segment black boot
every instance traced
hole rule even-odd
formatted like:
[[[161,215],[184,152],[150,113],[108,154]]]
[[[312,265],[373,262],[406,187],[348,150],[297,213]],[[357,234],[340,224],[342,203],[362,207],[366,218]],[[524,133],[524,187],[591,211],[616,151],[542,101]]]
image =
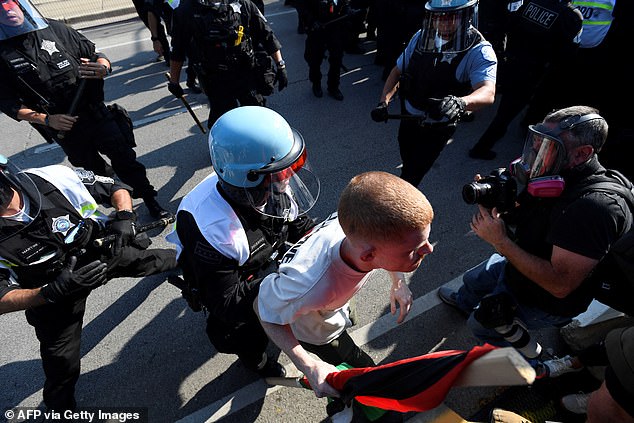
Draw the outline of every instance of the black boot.
[[[312,91],[315,97],[319,98],[323,97],[323,91],[319,82],[314,82],[312,85]]]
[[[173,215],[170,212],[166,210],[159,204],[154,196],[150,197],[146,197],[143,199],[145,204],[148,209],[149,213],[153,218],[158,219],[167,218]]]

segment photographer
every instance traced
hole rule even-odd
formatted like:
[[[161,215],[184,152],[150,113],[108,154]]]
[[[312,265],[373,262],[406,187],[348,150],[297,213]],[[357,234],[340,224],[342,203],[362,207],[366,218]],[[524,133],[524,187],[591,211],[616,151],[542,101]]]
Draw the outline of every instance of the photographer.
[[[575,194],[578,187],[615,179],[598,161],[597,155],[607,137],[608,125],[595,109],[587,106],[573,106],[550,113],[542,123],[530,126],[522,156],[511,163],[510,175],[525,187],[514,202],[505,195],[487,194],[478,199],[478,210],[470,225],[475,234],[498,250],[489,259],[466,272],[463,277],[463,286],[456,292],[444,287],[437,291],[442,301],[468,315],[468,325],[475,335],[482,340],[498,346],[514,346],[528,358],[538,358],[542,348],[528,335],[527,329],[566,325],[573,317],[586,310],[593,296],[593,284],[586,279],[614,241],[631,226],[632,216],[625,199],[615,193],[591,190],[580,196]],[[483,191],[500,190],[505,183],[499,180]],[[505,199],[504,204],[489,204],[491,196]]]
[[[87,295],[95,288],[116,277],[136,277],[150,275],[173,269],[176,265],[175,251],[165,249],[147,249],[149,239],[136,238],[136,215],[132,210],[132,201],[126,186],[116,183],[112,178],[97,176],[92,172],[56,165],[22,171],[0,155],[0,314],[23,310],[40,343],[40,352],[46,380],[43,389],[43,398],[47,409],[59,412],[75,408],[75,386],[80,374],[80,342]],[[109,249],[94,247],[93,241],[105,234],[115,235],[115,240]],[[114,219],[108,220],[98,209],[98,204],[112,204],[116,211]]]

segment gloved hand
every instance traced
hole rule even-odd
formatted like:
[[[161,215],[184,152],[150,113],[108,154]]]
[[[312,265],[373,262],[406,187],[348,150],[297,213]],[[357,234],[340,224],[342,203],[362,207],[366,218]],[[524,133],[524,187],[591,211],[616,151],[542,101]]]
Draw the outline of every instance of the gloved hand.
[[[278,91],[282,91],[288,84],[288,79],[287,72],[285,67],[279,67],[277,68],[276,77],[276,81],[278,85]]]
[[[96,260],[80,268],[75,270],[77,259],[75,256],[71,256],[66,267],[62,271],[55,281],[41,287],[40,294],[50,303],[55,303],[66,297],[80,292],[84,290],[88,291],[106,283],[107,281],[106,272],[107,268],[106,264],[98,260]]]
[[[456,120],[466,112],[466,103],[462,98],[450,95],[443,98],[440,103],[438,110],[439,114],[443,117],[445,117],[451,122]]]
[[[169,91],[177,98],[181,98],[184,94],[184,92],[182,88],[179,83],[172,82],[168,82],[167,86]]]
[[[371,118],[376,122],[387,122],[388,120],[388,106],[386,102],[380,102],[377,107],[374,108],[371,112]]]
[[[322,31],[325,27],[323,23],[316,21],[310,26],[309,31],[310,32]]]
[[[136,233],[136,227],[135,223],[136,219],[136,213],[129,211],[118,211],[114,220],[110,222],[109,229],[109,233],[117,235],[112,247],[112,252],[113,256],[118,256],[123,247],[128,245],[135,239]]]

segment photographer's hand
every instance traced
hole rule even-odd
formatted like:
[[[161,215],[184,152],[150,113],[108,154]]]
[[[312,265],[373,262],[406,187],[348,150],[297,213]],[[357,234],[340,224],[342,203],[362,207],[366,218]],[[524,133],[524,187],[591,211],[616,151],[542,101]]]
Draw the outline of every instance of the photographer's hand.
[[[511,239],[507,236],[506,225],[500,214],[496,208],[488,209],[479,204],[478,206],[479,212],[474,215],[470,224],[470,227],[477,236],[493,246],[500,252],[500,247]]]

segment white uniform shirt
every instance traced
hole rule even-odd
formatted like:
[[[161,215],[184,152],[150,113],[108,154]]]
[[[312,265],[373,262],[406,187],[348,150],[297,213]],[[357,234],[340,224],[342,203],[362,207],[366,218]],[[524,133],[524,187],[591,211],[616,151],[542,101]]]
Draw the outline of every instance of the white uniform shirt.
[[[316,345],[328,344],[350,326],[348,302],[367,280],[370,273],[365,273],[354,270],[341,260],[340,251],[341,244],[345,236],[339,224],[336,212],[317,226],[286,253],[277,273],[270,274],[261,282],[258,300],[260,318],[266,322],[281,325],[289,324],[296,338],[301,341]]]

